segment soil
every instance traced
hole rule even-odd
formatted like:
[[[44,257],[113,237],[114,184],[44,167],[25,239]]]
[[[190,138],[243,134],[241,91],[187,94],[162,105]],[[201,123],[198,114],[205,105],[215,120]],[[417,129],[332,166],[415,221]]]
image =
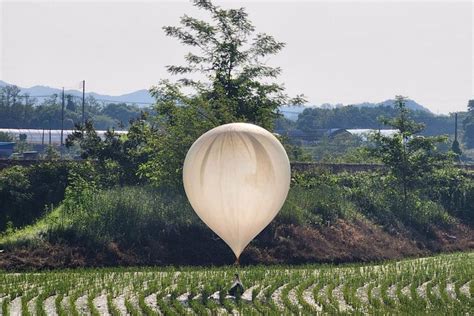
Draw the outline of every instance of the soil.
[[[270,225],[247,247],[240,259],[241,265],[254,264],[292,264],[370,262],[401,258],[426,256],[442,252],[467,251],[474,251],[474,228],[461,224],[455,224],[449,227],[432,227],[429,233],[405,228],[396,228],[386,229],[364,219],[351,221],[339,220],[327,226]],[[38,247],[24,246],[5,250],[0,253],[0,269],[9,270],[38,270],[62,268],[116,266],[213,265],[231,265],[235,259],[231,251],[225,243],[206,229],[191,227],[188,230],[177,232],[153,243],[144,245],[121,245],[114,243],[98,246],[87,246],[79,240],[71,241],[45,242]]]

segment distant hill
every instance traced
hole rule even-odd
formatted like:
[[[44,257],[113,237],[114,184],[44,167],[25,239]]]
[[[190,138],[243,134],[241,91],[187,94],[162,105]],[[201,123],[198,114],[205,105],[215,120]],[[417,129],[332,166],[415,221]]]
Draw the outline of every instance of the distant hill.
[[[297,120],[299,114],[303,112],[306,108],[311,108],[334,109],[350,105],[344,105],[340,103],[334,104],[325,103],[320,105],[300,106],[284,106],[280,108],[280,110],[284,116],[288,119],[295,121]],[[388,106],[393,107],[395,99],[390,99],[382,102],[376,103],[365,102],[357,104],[350,104],[351,106],[358,107],[369,107]],[[413,100],[409,99],[405,101],[407,106],[410,110],[417,111],[422,111],[432,113],[429,109],[421,105]]]
[[[379,103],[372,103],[366,102],[358,104],[354,104],[353,106],[360,107],[370,107],[385,106],[389,106],[393,107],[395,101],[394,99],[390,99]],[[419,104],[416,101],[410,99],[406,100],[406,107],[414,111],[418,111],[416,110],[432,113],[429,109]]]
[[[92,96],[98,100],[113,102],[118,102],[133,103],[139,106],[145,106],[154,103],[154,98],[150,95],[149,90],[143,89],[128,93],[116,96],[101,94],[94,92],[86,92],[85,96]],[[19,87],[23,93],[28,93],[31,97],[36,97],[41,100],[41,99],[54,94],[60,94],[62,90],[57,88],[48,87],[48,86],[37,85],[29,88],[25,88]],[[65,93],[80,97],[82,96],[82,91],[76,90],[65,90]],[[0,86],[12,85],[0,80]]]
[[[128,93],[116,96],[100,94],[95,92],[86,92],[86,97],[90,95],[99,100],[113,102],[118,102],[133,103],[139,106],[146,106],[155,102],[154,98],[150,94],[148,90],[143,89]],[[283,115],[290,120],[296,120],[298,116],[304,109],[314,107],[326,108],[327,109],[336,108],[344,106],[342,103],[334,104],[325,103],[318,106],[284,106],[280,108]],[[23,93],[27,93],[31,96],[36,97],[40,96],[39,98],[61,93],[61,89],[49,87],[47,86],[37,85],[29,88],[25,88],[19,87]],[[379,103],[375,103],[365,102],[352,105],[358,107],[393,106],[394,100],[390,99]],[[406,104],[409,109],[423,111],[431,113],[430,110],[413,100],[408,99]],[[70,94],[78,97],[82,96],[82,91],[76,90],[65,90],[66,94]],[[0,80],[0,86],[10,85],[10,84]]]

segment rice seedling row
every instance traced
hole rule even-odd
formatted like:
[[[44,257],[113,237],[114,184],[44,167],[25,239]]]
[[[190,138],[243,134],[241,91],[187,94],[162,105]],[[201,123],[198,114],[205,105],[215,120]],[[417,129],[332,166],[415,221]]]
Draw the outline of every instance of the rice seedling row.
[[[384,313],[391,314],[399,312],[433,314],[465,314],[474,311],[474,253],[458,253],[427,258],[406,260],[374,265],[325,265],[253,267],[180,268],[168,267],[63,270],[34,273],[14,273],[0,272],[0,315],[186,315],[248,315],[275,314],[313,315],[318,313],[343,314]],[[238,272],[246,288],[245,292],[235,297],[227,294],[235,272]]]

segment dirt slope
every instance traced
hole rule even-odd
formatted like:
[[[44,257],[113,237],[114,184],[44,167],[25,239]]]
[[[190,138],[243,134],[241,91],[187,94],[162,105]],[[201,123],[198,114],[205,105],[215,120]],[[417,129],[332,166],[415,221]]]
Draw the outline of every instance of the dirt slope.
[[[349,221],[339,220],[330,226],[316,227],[285,225],[267,227],[247,248],[242,255],[241,264],[298,264],[322,262],[329,263],[364,262],[410,257],[425,256],[433,253],[474,250],[474,229],[459,223],[449,228],[433,228],[429,234],[422,232],[400,228],[388,231],[366,220],[357,220]],[[235,261],[232,252],[217,236],[210,234],[207,229],[189,228],[189,230],[177,232],[151,244],[127,246],[111,243],[105,246],[84,246],[85,242],[78,240],[71,242],[47,242],[35,247],[22,247],[7,249],[0,253],[0,269],[12,270],[99,266],[162,265],[216,265],[231,264]]]

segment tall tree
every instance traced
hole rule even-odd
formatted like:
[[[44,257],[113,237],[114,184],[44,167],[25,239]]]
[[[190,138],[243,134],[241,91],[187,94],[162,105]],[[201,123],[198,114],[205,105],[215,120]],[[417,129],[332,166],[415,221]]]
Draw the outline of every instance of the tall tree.
[[[179,184],[181,180],[182,165],[187,150],[197,137],[210,128],[226,123],[235,122],[250,122],[271,130],[278,115],[278,107],[286,103],[304,102],[303,95],[290,100],[284,92],[283,86],[272,81],[280,74],[281,68],[266,65],[265,61],[282,49],[286,44],[275,40],[271,35],[256,32],[244,9],[224,9],[207,0],[193,0],[194,6],[206,12],[210,19],[206,21],[185,15],[180,20],[181,26],[164,26],[165,34],[177,39],[192,50],[185,57],[185,64],[181,66],[171,65],[166,68],[171,74],[182,76],[176,82],[164,81],[150,91],[157,100],[155,108],[158,115],[154,122],[161,127],[158,132],[150,135],[148,150],[152,159],[141,167],[141,173],[159,184]]]
[[[282,86],[268,81],[277,77],[282,70],[278,67],[270,67],[264,63],[267,59],[281,50],[286,45],[276,40],[271,36],[263,33],[255,33],[255,29],[248,17],[244,8],[234,9],[223,9],[207,0],[194,0],[194,5],[198,8],[203,10],[211,17],[209,22],[185,15],[180,20],[181,26],[164,26],[165,35],[176,38],[192,50],[185,57],[185,66],[166,66],[171,74],[188,76],[179,79],[173,87],[179,89],[184,86],[191,88],[207,101],[206,113],[218,124],[239,121],[252,122],[268,129],[273,128],[273,121],[277,116],[277,108],[288,101]],[[159,87],[152,89],[152,93],[157,97],[163,90]],[[192,77],[196,72],[201,80]],[[161,88],[170,84],[163,82]]]
[[[424,129],[424,125],[411,120],[409,111],[405,104],[406,97],[400,96],[396,96],[395,106],[398,111],[398,116],[391,119],[382,119],[382,123],[398,130],[394,136],[384,136],[381,132],[375,133],[375,137],[376,146],[372,149],[372,153],[384,163],[388,167],[391,174],[399,185],[402,191],[405,210],[406,212],[409,191],[417,189],[426,184],[425,181],[434,169],[452,160],[450,155],[437,150],[437,144],[448,141],[446,136],[425,137],[417,135]]]

